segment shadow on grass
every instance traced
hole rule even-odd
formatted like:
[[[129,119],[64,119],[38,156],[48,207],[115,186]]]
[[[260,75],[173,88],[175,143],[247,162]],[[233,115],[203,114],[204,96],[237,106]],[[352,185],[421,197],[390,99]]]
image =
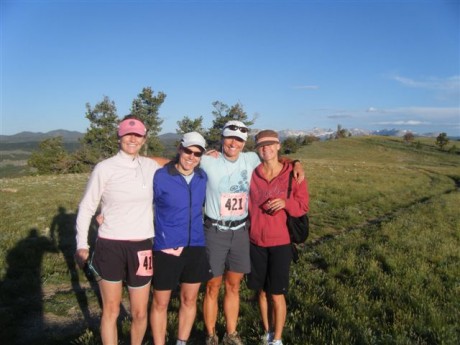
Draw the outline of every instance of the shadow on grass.
[[[89,309],[89,305],[85,290],[80,281],[80,277],[74,256],[76,249],[75,229],[76,217],[76,213],[67,213],[65,207],[58,207],[58,211],[51,224],[50,229],[50,235],[53,242],[57,247],[58,250],[62,253],[66,263],[72,290],[75,295],[79,308],[83,316],[87,328],[94,330],[97,326],[97,321],[92,317]],[[99,307],[103,306],[99,291],[98,285],[89,269],[85,267],[84,271],[86,279],[92,289],[98,298]],[[89,242],[91,249],[97,237],[97,227],[93,221],[90,227],[89,236]]]
[[[3,344],[17,344],[19,339],[23,337],[25,330],[33,329],[38,334],[43,333],[43,296],[41,280],[41,266],[44,253],[57,251],[51,240],[45,236],[40,236],[36,227],[29,230],[28,235],[17,243],[15,247],[10,250],[6,257],[8,269],[4,279],[0,284],[0,299],[1,303],[0,314],[0,322],[2,326],[0,332],[0,336]]]
[[[98,334],[100,315],[91,314],[86,290],[91,290],[97,298],[100,308],[102,304],[97,283],[89,270],[84,270],[84,278],[82,282],[74,257],[76,247],[75,232],[76,213],[68,213],[61,205],[53,219],[50,226],[50,237],[41,235],[38,229],[34,228],[30,229],[27,236],[19,241],[6,255],[7,270],[3,280],[0,284],[0,342],[5,345],[14,344],[57,344],[56,339],[78,334],[83,329],[89,329]],[[76,321],[48,330],[44,322],[44,295],[42,281],[43,274],[42,269],[43,258],[46,253],[62,254],[65,261],[69,286],[69,293],[74,295],[84,322]],[[97,226],[93,220],[89,233],[89,241],[91,248],[97,235]],[[120,316],[120,320],[127,318],[128,314],[122,305]],[[68,284],[63,279],[62,284]]]

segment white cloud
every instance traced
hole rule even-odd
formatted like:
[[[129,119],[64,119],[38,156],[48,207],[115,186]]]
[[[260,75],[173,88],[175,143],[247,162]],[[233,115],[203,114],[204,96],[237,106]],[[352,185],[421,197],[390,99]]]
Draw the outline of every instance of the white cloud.
[[[460,76],[455,76],[444,78],[431,77],[429,78],[423,78],[419,80],[409,78],[397,75],[392,75],[390,78],[400,83],[405,86],[415,88],[438,90],[449,91],[460,92]]]
[[[417,116],[426,119],[436,120],[443,119],[455,119],[460,120],[460,108],[456,107],[420,107],[414,106],[412,107],[388,108],[379,108],[371,107],[366,110],[366,112],[371,112],[377,114],[387,114],[404,115]]]
[[[373,124],[380,125],[389,125],[396,126],[400,125],[404,126],[408,125],[411,126],[428,125],[432,124],[430,122],[426,122],[415,120],[400,120],[396,121],[387,121],[377,122]]]

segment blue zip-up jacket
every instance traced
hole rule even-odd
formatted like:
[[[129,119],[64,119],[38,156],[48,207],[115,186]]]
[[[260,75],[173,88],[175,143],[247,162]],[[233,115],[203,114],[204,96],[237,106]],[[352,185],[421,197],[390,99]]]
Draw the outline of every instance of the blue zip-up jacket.
[[[155,231],[154,250],[160,250],[190,246],[205,246],[205,240],[203,224],[203,206],[205,201],[207,177],[206,173],[200,168],[195,168],[194,175],[189,185],[175,167],[174,162],[170,162],[164,167],[156,171],[153,182],[154,198],[154,217]]]

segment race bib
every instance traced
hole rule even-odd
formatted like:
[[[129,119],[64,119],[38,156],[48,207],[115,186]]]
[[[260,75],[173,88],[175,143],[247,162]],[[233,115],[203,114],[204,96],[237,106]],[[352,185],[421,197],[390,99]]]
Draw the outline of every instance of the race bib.
[[[240,216],[246,215],[245,214],[247,199],[247,193],[222,193],[220,202],[221,204],[220,213],[221,217]]]
[[[152,276],[153,274],[153,259],[152,250],[143,250],[145,251],[140,251],[137,253],[139,262],[139,266],[136,275],[141,276]]]

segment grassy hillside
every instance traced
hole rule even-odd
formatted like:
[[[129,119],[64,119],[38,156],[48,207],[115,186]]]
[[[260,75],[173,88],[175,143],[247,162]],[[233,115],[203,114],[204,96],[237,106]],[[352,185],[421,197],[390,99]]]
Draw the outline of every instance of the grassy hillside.
[[[32,170],[27,166],[27,162],[33,152],[39,150],[39,142],[30,142],[10,143],[0,142],[0,178],[5,178],[26,176],[32,174]],[[67,143],[67,142],[62,146],[69,152],[74,152],[79,148],[80,144],[75,142]]]
[[[27,162],[33,152],[38,151],[40,142],[36,141],[32,142],[22,142],[16,143],[0,142],[0,178],[6,178],[19,177],[33,175],[33,170],[27,166]],[[174,135],[164,135],[159,137],[164,147],[163,156],[168,157],[174,157],[176,153],[177,139]],[[72,153],[81,147],[78,142],[64,142],[63,146],[67,152]]]
[[[460,267],[460,217],[459,212],[460,156],[441,152],[428,142],[416,146],[404,144],[400,139],[384,137],[362,137],[315,143],[300,150],[293,158],[300,159],[307,173],[311,200],[310,208],[311,236],[301,250],[301,262],[291,270],[291,289],[288,295],[288,314],[284,343],[289,344],[456,344],[460,342]],[[72,175],[0,179],[0,290],[0,338],[3,344],[99,344],[98,326],[100,309],[95,286],[74,264],[74,224],[79,200],[86,184],[88,175]],[[243,287],[239,328],[247,344],[256,344],[261,331],[256,301],[252,293]],[[204,337],[202,314],[200,308],[191,344],[202,344]],[[124,308],[120,320],[121,344],[128,344],[129,319]],[[177,298],[172,303],[168,328],[173,340],[177,324]],[[218,334],[223,334],[223,315],[219,319]],[[145,344],[151,344],[150,336],[146,335]]]

